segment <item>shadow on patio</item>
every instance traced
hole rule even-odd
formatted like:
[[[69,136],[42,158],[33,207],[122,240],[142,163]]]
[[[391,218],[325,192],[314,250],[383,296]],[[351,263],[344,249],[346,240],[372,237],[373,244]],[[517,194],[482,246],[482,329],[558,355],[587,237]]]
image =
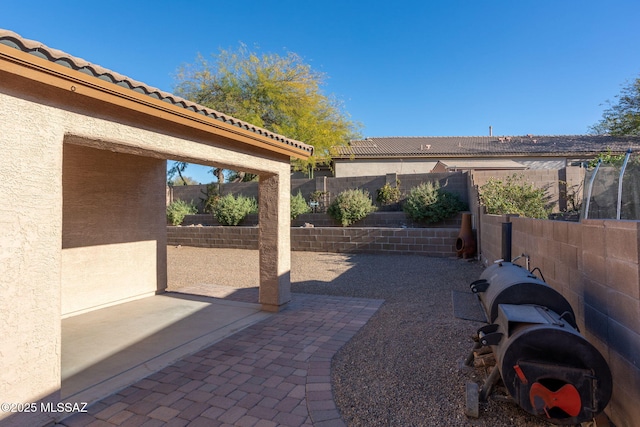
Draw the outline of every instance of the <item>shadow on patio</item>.
[[[104,397],[147,376],[184,357],[191,354],[270,316],[267,312],[260,311],[260,305],[208,297],[171,292],[112,306],[62,320],[62,398],[67,401],[80,402],[91,402]]]

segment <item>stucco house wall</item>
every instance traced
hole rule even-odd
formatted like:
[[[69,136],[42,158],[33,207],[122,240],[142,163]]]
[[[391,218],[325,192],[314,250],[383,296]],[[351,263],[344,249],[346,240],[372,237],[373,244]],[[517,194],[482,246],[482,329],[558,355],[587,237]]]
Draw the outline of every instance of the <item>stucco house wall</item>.
[[[29,402],[44,398],[55,401],[59,397],[60,379],[59,357],[61,348],[60,291],[62,223],[60,219],[62,214],[62,147],[63,129],[56,117],[41,116],[38,110],[28,110],[28,102],[0,93],[0,116],[3,159],[0,163],[0,197],[7,202],[0,204],[0,310],[3,322],[3,332],[0,347],[2,370],[0,374],[0,394],[4,402]],[[41,414],[34,414],[32,426],[45,419]],[[12,414],[0,414],[6,418]]]
[[[398,174],[409,174],[428,173],[432,171],[439,161],[446,164],[457,164],[461,159],[443,156],[428,158],[409,158],[393,160],[389,159],[334,159],[334,171],[335,177],[353,177],[395,173]],[[465,161],[474,161],[478,164],[473,168],[477,170],[488,169],[503,169],[502,163],[507,158],[519,164],[524,168],[533,169],[556,170],[564,168],[569,163],[565,157],[552,158],[512,156],[504,156],[492,158],[477,158],[463,159]]]
[[[351,161],[352,160],[334,159],[334,175],[336,178],[347,177],[372,176],[382,175],[395,173],[396,174],[418,174],[429,173],[437,165],[437,159],[400,159],[396,160],[386,159],[375,159]]]
[[[166,161],[157,159],[102,150],[71,144],[63,144],[63,175],[62,278],[62,295],[61,300],[63,317],[162,292],[166,287],[166,238],[163,231],[166,223],[164,211],[165,201],[162,192],[166,178]]]

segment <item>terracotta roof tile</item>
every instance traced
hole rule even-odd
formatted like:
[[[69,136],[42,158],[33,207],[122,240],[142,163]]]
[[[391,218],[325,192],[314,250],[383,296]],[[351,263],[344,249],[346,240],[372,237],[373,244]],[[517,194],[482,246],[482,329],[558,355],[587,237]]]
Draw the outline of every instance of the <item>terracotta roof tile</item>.
[[[617,137],[605,135],[580,135],[546,136],[527,135],[523,136],[478,136],[462,137],[458,136],[440,137],[376,137],[353,141],[347,147],[339,147],[337,158],[354,157],[405,157],[470,156],[503,155],[577,155],[581,156],[599,153],[609,149],[614,152],[624,152],[631,148],[635,152],[640,151],[640,137]]]
[[[83,59],[72,56],[60,50],[50,48],[37,41],[25,39],[11,31],[0,28],[0,44],[8,46],[61,65],[135,91],[206,116],[250,131],[260,135],[303,150],[312,153],[314,147],[255,126],[222,113],[150,86],[113,71],[91,63]]]

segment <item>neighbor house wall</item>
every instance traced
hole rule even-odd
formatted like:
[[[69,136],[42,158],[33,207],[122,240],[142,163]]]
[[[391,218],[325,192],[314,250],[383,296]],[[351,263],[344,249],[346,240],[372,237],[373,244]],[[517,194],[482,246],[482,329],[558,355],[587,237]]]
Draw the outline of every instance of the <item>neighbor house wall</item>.
[[[531,219],[493,215],[481,215],[481,256],[486,265],[501,257],[501,223],[510,221],[512,225],[512,257],[524,254],[530,256],[531,268],[539,267],[547,283],[562,293],[576,312],[578,326],[585,337],[599,349],[608,362],[613,374],[613,395],[607,412],[617,427],[633,427],[640,418],[640,380],[640,221],[584,220],[580,223]]]
[[[166,289],[165,228],[166,219],[164,213],[165,199],[163,190],[166,177],[166,162],[162,160],[102,150],[71,144],[64,144],[63,170],[62,295],[62,315],[66,316],[154,294]]]
[[[414,159],[386,160],[361,160],[357,161],[343,160],[336,159],[334,162],[334,176],[340,178],[347,177],[370,176],[381,175],[393,173],[400,174],[417,174],[430,173],[437,163],[437,160]]]
[[[391,173],[404,174],[409,174],[426,173],[431,172],[436,165],[438,161],[448,164],[454,163],[460,160],[468,160],[471,158],[462,158],[432,157],[430,158],[408,158],[395,160],[393,159],[357,159],[353,160],[343,159],[338,159],[334,160],[334,176],[339,177],[349,177]],[[542,157],[516,156],[508,157],[502,156],[491,158],[482,158],[474,157],[473,160],[485,161],[489,164],[493,161],[499,162],[505,159],[512,160],[523,165],[530,169],[561,169],[565,167],[568,160],[564,157]]]

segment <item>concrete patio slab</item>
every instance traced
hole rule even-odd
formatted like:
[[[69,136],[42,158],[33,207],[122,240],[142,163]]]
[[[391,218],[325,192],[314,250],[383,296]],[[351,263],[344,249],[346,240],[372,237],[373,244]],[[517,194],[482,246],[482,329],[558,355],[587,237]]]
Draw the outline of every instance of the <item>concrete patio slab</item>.
[[[91,402],[115,392],[183,358],[272,315],[261,310],[258,304],[176,293],[167,293],[133,301],[68,318],[62,321],[62,398],[67,401],[80,402]]]

